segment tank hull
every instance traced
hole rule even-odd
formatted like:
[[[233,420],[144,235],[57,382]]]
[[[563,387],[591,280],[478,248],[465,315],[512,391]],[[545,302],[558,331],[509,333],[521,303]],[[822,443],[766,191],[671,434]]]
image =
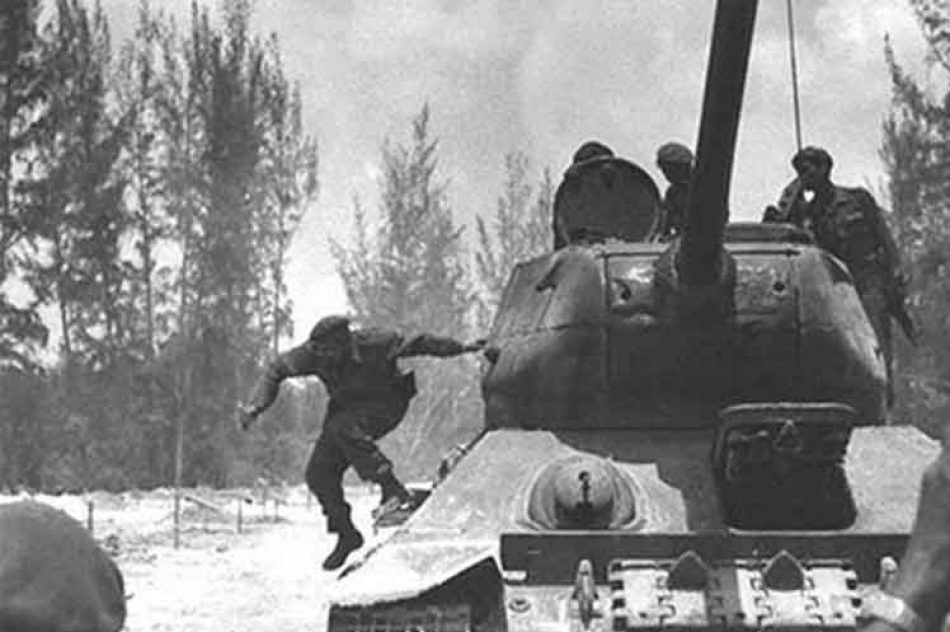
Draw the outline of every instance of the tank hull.
[[[463,607],[473,626],[488,629],[574,629],[578,625],[574,592],[578,565],[587,559],[604,597],[611,569],[627,563],[672,564],[676,557],[692,549],[712,567],[721,562],[763,565],[774,554],[786,549],[805,564],[831,557],[841,566],[855,570],[863,591],[876,583],[881,557],[900,555],[910,529],[923,467],[936,455],[939,445],[911,427],[855,427],[843,466],[858,510],[855,522],[843,530],[754,532],[729,527],[718,498],[713,462],[714,432],[702,429],[686,431],[609,430],[596,432],[505,429],[486,432],[417,511],[382,546],[364,552],[342,572],[331,596],[330,631],[365,629],[359,622],[393,616]],[[532,526],[527,514],[531,488],[539,470],[552,461],[578,454],[607,459],[637,482],[639,519],[631,529],[591,532],[540,530]],[[609,602],[603,602],[601,624],[612,630]],[[529,620],[516,610],[526,601],[534,605]],[[467,603],[476,593],[488,603]]]

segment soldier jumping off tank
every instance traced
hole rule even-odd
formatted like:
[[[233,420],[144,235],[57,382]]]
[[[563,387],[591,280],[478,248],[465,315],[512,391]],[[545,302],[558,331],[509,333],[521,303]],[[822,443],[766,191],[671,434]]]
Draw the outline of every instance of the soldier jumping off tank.
[[[243,430],[276,400],[281,381],[289,377],[315,375],[321,379],[330,396],[322,431],[315,444],[305,471],[306,484],[321,504],[329,532],[339,534],[336,546],[323,563],[325,569],[332,570],[341,566],[351,552],[362,546],[363,537],[350,518],[350,506],[345,500],[342,484],[343,474],[351,464],[362,479],[378,483],[382,489],[381,504],[374,514],[382,515],[398,508],[410,499],[410,494],[394,474],[392,464],[375,443],[400,423],[416,390],[413,372],[402,373],[395,362],[400,358],[423,355],[449,357],[483,349],[483,341],[464,344],[453,339],[424,334],[406,338],[396,332],[377,329],[350,330],[350,320],[341,316],[330,316],[320,320],[312,330],[306,342],[280,355],[268,365],[258,382],[248,403],[238,406],[238,420]]]
[[[661,204],[661,212],[653,238],[662,241],[667,241],[680,234],[684,227],[687,209],[689,202],[694,157],[690,149],[674,141],[661,146],[657,153],[657,164],[669,183]]]
[[[893,399],[892,368],[892,336],[890,318],[896,319],[909,339],[914,342],[917,334],[916,327],[906,311],[905,300],[906,278],[901,274],[898,250],[881,211],[871,194],[862,187],[847,188],[835,185],[830,178],[833,160],[829,153],[821,148],[810,146],[802,149],[793,156],[792,164],[798,175],[782,192],[777,206],[769,206],[762,221],[792,223],[811,231],[818,245],[843,261],[849,268],[866,313],[875,331],[883,353],[887,369],[889,404]],[[804,195],[807,191],[814,195],[809,202]]]

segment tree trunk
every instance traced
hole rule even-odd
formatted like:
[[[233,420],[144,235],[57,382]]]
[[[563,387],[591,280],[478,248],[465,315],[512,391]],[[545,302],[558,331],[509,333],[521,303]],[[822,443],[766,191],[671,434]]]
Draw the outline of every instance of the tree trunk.
[[[149,361],[153,359],[155,347],[154,342],[155,337],[154,330],[154,314],[152,276],[153,267],[152,254],[152,237],[150,223],[151,219],[149,206],[144,187],[140,182],[138,195],[140,208],[142,215],[142,244],[144,299],[145,299],[146,357]]]

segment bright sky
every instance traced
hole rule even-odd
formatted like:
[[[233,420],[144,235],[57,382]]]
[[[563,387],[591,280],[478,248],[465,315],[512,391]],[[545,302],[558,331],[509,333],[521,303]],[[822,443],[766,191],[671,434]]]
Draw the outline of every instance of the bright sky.
[[[713,0],[401,0],[256,0],[256,20],[261,31],[278,33],[288,74],[301,82],[307,126],[320,142],[321,196],[305,217],[291,253],[289,282],[299,337],[322,315],[347,309],[327,238],[349,239],[353,195],[357,193],[370,210],[377,206],[376,178],[382,138],[407,141],[410,121],[428,100],[432,129],[440,140],[441,176],[450,181],[450,194],[457,221],[472,230],[476,213],[492,214],[503,178],[503,155],[512,149],[528,152],[538,170],[547,165],[560,175],[578,144],[595,137],[646,168],[663,184],[652,160],[657,146],[671,139],[694,145],[714,6]],[[866,184],[878,192],[883,176],[879,157],[880,127],[889,105],[890,87],[883,56],[884,36],[889,33],[901,62],[922,69],[925,47],[912,11],[905,0],[796,0],[795,13],[805,144],[823,144],[836,158],[835,179],[842,184]],[[792,175],[789,159],[795,148],[784,0],[760,0],[732,189],[733,218],[756,219]],[[132,28],[138,0],[102,0],[118,41]],[[153,4],[186,17],[190,0],[153,0]]]

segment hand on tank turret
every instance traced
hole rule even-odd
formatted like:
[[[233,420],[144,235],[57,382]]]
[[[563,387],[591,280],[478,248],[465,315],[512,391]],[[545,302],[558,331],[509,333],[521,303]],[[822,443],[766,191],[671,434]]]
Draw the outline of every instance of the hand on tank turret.
[[[256,411],[251,406],[239,403],[236,410],[235,417],[239,427],[243,431],[247,431],[257,415]]]
[[[487,345],[487,340],[483,338],[468,343],[463,346],[463,353],[468,353],[479,352],[484,350]]]

